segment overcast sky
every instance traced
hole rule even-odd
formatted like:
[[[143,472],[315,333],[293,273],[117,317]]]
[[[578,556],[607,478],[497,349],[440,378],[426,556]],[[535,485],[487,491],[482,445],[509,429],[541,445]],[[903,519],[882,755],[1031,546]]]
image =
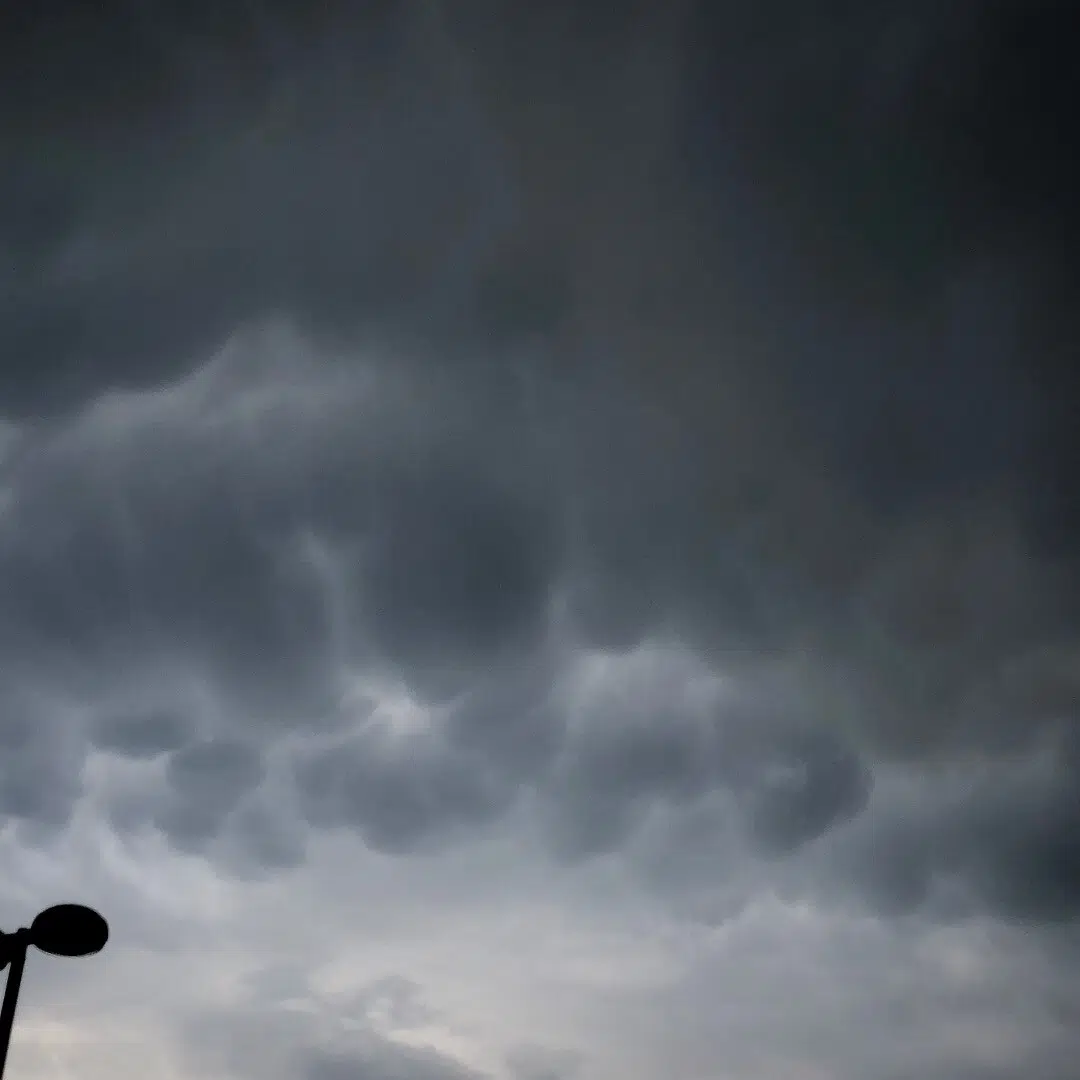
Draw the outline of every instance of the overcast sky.
[[[0,926],[10,932],[52,902],[90,902],[111,921],[108,949],[91,960],[30,957],[9,1064],[12,1080],[1002,1080],[1066,1080],[1080,1056],[1080,507],[1077,500],[1079,157],[1074,5],[1033,0],[671,0],[661,2],[38,0],[4,5],[0,73]]]

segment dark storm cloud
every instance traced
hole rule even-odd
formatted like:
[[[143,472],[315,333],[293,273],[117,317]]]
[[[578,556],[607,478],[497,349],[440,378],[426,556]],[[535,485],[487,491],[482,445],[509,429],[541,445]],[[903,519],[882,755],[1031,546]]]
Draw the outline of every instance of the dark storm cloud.
[[[118,713],[105,712],[94,718],[90,732],[91,741],[102,749],[133,758],[149,758],[179,748],[189,741],[192,734],[189,722],[185,717],[173,711],[155,710],[133,713],[122,712]]]
[[[556,850],[566,857],[578,858],[619,849],[655,800],[690,801],[717,783],[713,759],[715,734],[709,707],[693,699],[694,679],[701,685],[705,673],[681,662],[681,657],[660,654],[654,659],[644,655],[640,668],[624,660],[611,662],[615,670],[594,674],[599,685],[584,688],[576,702],[572,695],[565,705],[573,725],[555,765],[550,813]]]
[[[155,822],[177,847],[188,850],[199,848],[217,835],[227,817],[244,795],[258,786],[264,774],[264,768],[257,749],[240,742],[221,739],[209,739],[170,753],[164,774],[169,789],[155,815]]]
[[[517,492],[487,486],[475,475],[460,475],[437,464],[431,470],[390,477],[391,492],[386,511],[377,524],[368,549],[366,572],[370,583],[364,595],[380,648],[387,657],[415,673],[429,671],[437,683],[442,670],[475,667],[475,656],[491,658],[537,639],[550,583],[558,566],[553,524],[547,507],[529,505]]]
[[[1035,547],[1042,527],[1030,513],[1030,495],[1053,484],[1066,495],[1065,456],[1039,457],[1057,384],[1038,365],[1053,352],[1047,334],[1067,336],[1068,307],[1050,310],[1037,249],[1057,244],[1049,215],[1020,191],[1000,202],[1000,213],[945,253],[931,249],[937,233],[904,217],[937,215],[949,229],[982,179],[961,155],[966,120],[932,113],[933,96],[915,59],[896,75],[895,110],[879,108],[864,85],[890,35],[909,34],[918,63],[961,64],[989,33],[999,51],[1008,39],[968,11],[947,26],[936,8],[835,7],[800,20],[787,5],[766,5],[760,18],[736,7],[713,5],[697,42],[710,75],[698,87],[702,111],[687,141],[705,200],[694,212],[716,224],[703,256],[714,268],[716,315],[700,332],[712,346],[697,381],[687,371],[687,318],[670,324],[664,385],[658,375],[647,408],[625,418],[625,442],[665,477],[665,487],[654,494],[638,461],[616,439],[608,481],[614,488],[619,459],[633,461],[634,489],[624,497],[605,489],[606,530],[587,589],[598,630],[616,641],[640,634],[658,608],[677,605],[688,622],[715,634],[730,619],[736,640],[772,645],[806,620],[820,625],[841,610],[901,523],[952,497],[982,496],[1016,511],[1022,545]],[[890,276],[902,254],[896,245],[916,239],[925,270],[911,288]],[[642,351],[637,306],[627,305],[622,391]],[[758,422],[769,437],[742,431],[720,394],[764,409]],[[751,365],[776,384],[784,409],[746,378]],[[863,195],[874,226],[897,230],[891,246],[857,217]],[[1033,222],[1019,253],[1010,247],[1020,218]],[[970,92],[993,112],[1000,87]],[[669,270],[650,261],[642,276],[662,279]],[[930,101],[906,120],[916,90]],[[726,362],[729,354],[741,357],[733,384]],[[656,415],[666,405],[671,413],[666,429]],[[926,163],[929,152],[955,159]]]
[[[191,664],[265,719],[327,708],[334,666],[374,650],[418,680],[445,664],[467,668],[530,644],[557,564],[558,522],[526,477],[514,487],[498,474],[515,453],[507,446],[504,461],[490,468],[438,420],[366,385],[363,368],[343,377],[325,369],[295,373],[309,382],[310,396],[284,373],[264,372],[266,341],[256,341],[223,358],[222,369],[153,395],[105,402],[58,429],[31,436],[7,474],[11,496],[0,532],[0,570],[6,590],[3,631],[10,662],[49,667],[72,664],[91,674],[91,657],[108,666]]]
[[[319,817],[367,826],[374,845],[405,849],[448,824],[488,818],[507,804],[520,777],[541,767],[558,729],[541,710],[544,690],[542,648],[549,591],[558,566],[558,517],[528,477],[505,473],[516,452],[508,444],[490,465],[447,430],[448,420],[425,417],[422,386],[402,404],[371,369],[340,373],[332,365],[300,370],[307,380],[296,390],[288,368],[274,369],[272,335],[238,345],[201,375],[155,395],[120,397],[92,408],[62,426],[32,434],[9,472],[11,499],[2,528],[0,570],[8,600],[3,619],[8,666],[99,701],[88,735],[100,748],[135,757],[172,749],[167,765],[168,799],[148,813],[175,841],[203,845],[219,833],[247,786],[258,782],[253,748],[227,741],[188,744],[202,730],[268,731],[299,722],[309,729],[346,721],[337,704],[345,665],[400,671],[416,693],[458,695],[447,720],[452,737],[447,747],[378,754],[368,743],[324,756],[339,782],[318,781]],[[278,863],[294,859],[296,843],[253,810],[242,812],[234,826]]]
[[[955,918],[984,910],[1016,923],[1067,923],[1080,914],[1080,850],[1075,792],[1076,759],[1074,734],[1070,732],[1046,740],[1038,752],[1022,759],[943,770],[937,778],[927,777],[901,797],[886,793],[852,829],[850,839],[839,838],[843,875],[857,886],[875,910],[890,914],[922,910],[934,917]]]
[[[0,524],[0,641],[13,685],[50,680],[101,705],[89,738],[117,754],[172,750],[170,804],[153,815],[178,841],[203,846],[232,825],[285,864],[297,847],[242,799],[244,783],[222,772],[220,797],[175,743],[223,726],[230,737],[353,722],[339,703],[342,666],[388,669],[437,712],[436,731],[387,742],[365,730],[297,754],[296,777],[308,821],[357,827],[374,847],[407,852],[499,815],[530,785],[548,802],[561,850],[580,855],[617,849],[658,804],[694,811],[719,791],[756,852],[797,854],[862,812],[878,760],[1018,761],[1052,726],[1077,719],[1074,387],[1065,362],[1075,333],[1075,125],[1070,123],[1069,8],[1060,4],[632,4],[604,14],[563,1],[547,4],[381,5],[352,13],[273,3],[215,24],[203,6],[50,7],[11,39],[8,144],[16,161],[0,223],[14,265],[3,285],[4,408],[28,420],[5,459],[6,499]],[[979,791],[968,806],[934,796],[935,817],[885,823],[867,888],[893,909],[917,905],[934,878],[932,849],[991,910],[1057,918],[1072,911],[1076,869],[1053,824],[1071,820],[1063,795],[1036,804]],[[666,678],[581,710],[551,694],[562,658],[536,677],[505,674],[547,642],[554,612],[575,642],[624,654],[663,635],[699,655],[703,669],[749,688],[747,700],[702,714],[673,700]],[[77,765],[51,763],[61,795],[31,796],[13,764],[6,798],[15,811],[59,817],[75,796]],[[117,682],[147,709],[190,712],[191,737],[119,721]],[[288,314],[305,333],[267,332],[206,359],[240,325],[273,311]],[[776,698],[760,668],[797,654],[817,675]],[[145,395],[100,396],[116,384],[147,387]]]
[[[961,845],[955,857],[967,871],[977,892],[997,911],[1014,920],[1038,923],[1068,921],[1080,914],[1080,816],[1076,808],[1074,778],[1070,776],[1049,791],[1023,797],[990,802],[961,833]]]
[[[862,810],[872,785],[869,770],[849,741],[832,726],[832,718],[818,719],[784,687],[747,678],[736,688],[717,679],[707,667],[663,650],[644,650],[626,661],[608,661],[607,679],[589,688],[587,679],[579,700],[570,699],[571,730],[553,767],[550,810],[556,851],[573,859],[619,849],[657,806],[692,815],[711,797],[726,795],[728,813],[753,851],[775,856],[796,850]]]
[[[315,750],[302,756],[295,765],[301,812],[311,824],[325,827],[348,826],[358,829],[372,849],[396,854],[429,847],[469,825],[475,826],[488,821],[507,808],[517,794],[513,780],[489,768],[485,761],[441,746],[435,738],[405,738],[397,745],[375,737],[361,735],[345,745]]]
[[[483,455],[440,452],[457,429],[425,434],[414,454],[382,438],[423,425],[424,409],[408,425],[388,423],[361,438],[336,422],[336,403],[360,410],[363,399],[332,365],[301,367],[311,398],[291,397],[292,367],[274,367],[271,335],[237,346],[218,369],[159,397],[119,401],[25,447],[13,473],[4,573],[26,606],[7,610],[10,653],[63,680],[73,659],[118,635],[112,655],[148,644],[128,621],[114,625],[116,598],[104,590],[97,610],[79,603],[103,578],[87,549],[116,577],[136,571],[133,605],[156,628],[158,647],[194,662],[212,697],[243,706],[245,716],[205,716],[195,694],[174,693],[189,711],[191,728],[267,720],[259,709],[275,686],[306,724],[320,719],[306,710],[332,698],[333,661],[392,664],[421,692],[439,641],[463,629],[445,652],[471,668],[465,693],[443,704],[422,696],[418,707],[433,709],[433,732],[387,740],[369,731],[298,755],[296,773],[302,815],[312,824],[355,826],[373,847],[396,853],[423,849],[499,816],[529,784],[550,804],[557,849],[578,856],[619,849],[657,803],[690,808],[717,790],[730,794],[730,812],[753,849],[774,854],[796,851],[860,811],[870,782],[854,733],[886,747],[893,732],[906,741],[928,698],[906,701],[893,676],[916,672],[926,681],[937,665],[953,695],[938,702],[942,718],[959,726],[960,738],[931,729],[932,740],[956,748],[1019,746],[1071,702],[1068,657],[1032,643],[1057,641],[1054,581],[988,528],[922,524],[884,550],[859,596],[880,637],[865,656],[843,641],[859,708],[853,717],[829,713],[814,682],[776,689],[744,653],[706,652],[695,662],[675,647],[650,664],[651,648],[607,658],[609,682],[579,702],[552,694],[567,658],[535,653],[559,564],[541,508],[505,480],[484,478]],[[236,747],[220,762],[202,750],[180,750],[168,760],[169,797],[143,812],[181,846],[203,850],[224,832],[252,858],[287,867],[301,857],[303,838],[266,807],[238,805],[259,775],[227,771]],[[308,577],[313,611],[331,598],[340,610],[337,632],[302,647],[327,651],[302,687],[296,685],[295,635],[276,639],[261,622],[283,600],[279,555],[303,528],[332,538],[307,556],[307,570],[322,565],[331,589]],[[152,735],[122,726],[105,710],[89,730],[105,749],[123,752],[123,740]],[[171,486],[191,512],[178,514],[155,473],[160,456],[187,463]],[[196,604],[200,573],[216,583],[212,603]],[[729,700],[708,697],[719,676],[740,689]],[[55,578],[66,571],[65,552],[85,561],[81,577]],[[341,506],[340,497],[352,462],[354,504]],[[51,623],[39,593],[70,616]],[[995,678],[1011,692],[988,711]],[[955,705],[972,687],[981,691],[966,714]],[[508,592],[492,607],[486,594],[497,582]],[[253,453],[271,447],[281,471]],[[991,743],[987,725],[999,715],[1002,728]],[[460,537],[443,557],[439,536]],[[396,588],[394,606],[375,600]],[[224,562],[214,545],[236,548]],[[905,874],[900,846],[893,874]],[[192,536],[183,545],[169,527]]]
[[[784,854],[813,839],[835,824],[860,812],[866,801],[870,784],[868,770],[843,742],[820,730],[797,732],[779,745],[771,775],[762,779],[750,802],[750,833],[764,851],[774,854]]]
[[[257,784],[263,772],[256,750],[242,743],[218,739],[213,739],[191,745],[171,754],[166,764],[166,779],[177,794],[200,803],[213,805],[232,804],[247,790]]]
[[[887,752],[918,755],[969,749],[1008,753],[1031,744],[1050,725],[1075,712],[1080,701],[1072,665],[1077,639],[1072,571],[1034,556],[1017,526],[996,507],[958,501],[906,527],[895,529],[856,597],[844,648],[870,684],[863,724]]]
[[[545,771],[562,744],[567,718],[553,697],[553,689],[565,658],[554,645],[546,644],[531,652],[525,660],[496,667],[475,681],[469,689],[451,702],[441,718],[440,725],[451,745],[466,754],[482,754],[496,767],[513,776],[524,779],[535,777]]]
[[[750,332],[772,337],[775,372],[793,380],[803,417],[833,444],[833,466],[861,496],[894,513],[933,496],[952,495],[1020,466],[1025,478],[1013,493],[1031,505],[1033,535],[1047,543],[1070,519],[1063,470],[1068,436],[1059,393],[1075,394],[1060,348],[1075,332],[1076,248],[1061,239],[1074,233],[1078,219],[1071,191],[1080,158],[1067,104],[1075,96],[1076,74],[1060,43],[1071,35],[1074,16],[1068,5],[1052,2],[970,5],[871,4],[797,10],[788,4],[757,5],[752,14],[737,5],[701,6],[699,108],[687,141],[701,181],[714,196],[717,253],[740,266],[732,284],[745,288],[746,311],[783,316]],[[733,187],[743,198],[744,226],[730,233],[723,194]]]
[[[0,691],[0,821],[14,820],[48,828],[65,825],[82,790],[82,763],[85,752],[84,740],[78,728],[78,713],[55,709],[56,702],[46,694],[33,691],[23,692],[5,685]]]
[[[70,445],[47,441],[40,454],[32,454],[13,478],[14,508],[4,522],[2,568],[8,600],[4,613],[4,633],[9,656],[47,667],[73,660],[89,672],[95,658],[106,677],[112,661],[128,666],[203,656],[211,667],[226,662],[251,694],[261,679],[274,681],[280,704],[288,708],[290,682],[295,692],[310,687],[323,635],[316,592],[301,578],[278,573],[274,554],[262,547],[256,527],[245,520],[220,451],[191,431],[116,431],[115,438],[105,431],[75,433]]]
[[[790,5],[674,5],[663,19],[634,4],[602,17],[560,2],[535,11],[464,3],[438,17],[392,3],[349,13],[274,2],[220,19],[153,3],[29,21],[11,48],[28,130],[43,122],[66,154],[47,154],[60,177],[21,184],[43,207],[11,216],[82,236],[69,221],[96,227],[109,192],[140,190],[142,199],[104,221],[105,239],[85,240],[86,284],[30,274],[16,291],[11,326],[39,323],[70,342],[20,347],[44,394],[77,376],[118,362],[128,378],[156,380],[170,340],[219,338],[242,317],[280,307],[321,322],[365,321],[373,310],[454,292],[415,249],[438,248],[444,220],[480,221],[510,184],[517,207],[496,252],[469,226],[446,243],[466,296],[474,276],[495,290],[456,326],[475,340],[518,308],[560,307],[559,292],[627,325],[677,309],[713,312],[703,330],[714,343],[752,348],[793,391],[801,418],[830,448],[830,463],[862,497],[898,506],[1020,462],[1030,466],[1032,509],[1066,512],[1053,464],[1067,447],[1064,406],[1045,392],[1068,296],[1043,278],[1069,279],[1060,230],[1077,219],[1067,194],[1078,161],[1064,112],[1072,70],[1057,43],[1068,38],[1068,7],[1047,2],[1023,5],[832,4],[809,11]],[[958,281],[1006,323],[1002,333],[1035,345],[1030,365],[992,342],[970,347],[970,302],[943,303]],[[76,91],[86,127],[127,147],[92,161],[73,117]],[[200,122],[200,85],[223,120]],[[182,365],[199,351],[193,341],[171,355]],[[143,109],[122,137],[117,115]],[[958,405],[974,391],[975,417]],[[48,196],[66,183],[75,194]]]
[[[310,9],[298,3],[266,3],[220,15],[198,5],[107,4],[83,11],[64,3],[48,5],[7,36],[8,138],[16,163],[2,229],[16,265],[5,299],[5,352],[20,358],[5,370],[6,407],[34,412],[90,396],[105,386],[153,384],[176,374],[245,319],[284,308],[326,330],[403,313],[436,278],[454,271],[455,249],[481,235],[490,208],[499,211],[471,123],[440,43],[419,8],[390,4]]]

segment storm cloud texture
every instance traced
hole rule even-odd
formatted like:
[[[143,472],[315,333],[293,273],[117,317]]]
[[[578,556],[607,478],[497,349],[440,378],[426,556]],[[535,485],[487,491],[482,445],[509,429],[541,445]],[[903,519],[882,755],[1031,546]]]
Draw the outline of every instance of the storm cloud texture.
[[[4,8],[0,36],[0,914],[10,930],[55,901],[93,902],[113,923],[108,952],[78,965],[31,964],[10,1063],[21,1076],[295,1077],[305,1080],[601,1080],[1071,1076],[1080,1047],[1080,615],[1078,155],[1073,5],[1046,0],[585,3],[44,0]]]

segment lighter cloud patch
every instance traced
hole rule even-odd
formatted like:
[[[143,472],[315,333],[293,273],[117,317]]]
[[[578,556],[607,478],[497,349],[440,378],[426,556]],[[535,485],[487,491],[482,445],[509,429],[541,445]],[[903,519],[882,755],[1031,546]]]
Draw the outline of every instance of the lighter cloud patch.
[[[409,378],[409,365],[397,357],[390,358],[374,345],[363,352],[352,350],[346,359],[314,347],[287,318],[279,317],[253,321],[239,328],[204,362],[173,382],[147,389],[110,390],[88,404],[65,434],[65,440],[78,446],[119,449],[136,437],[158,443],[163,433],[176,432],[257,454],[274,450],[276,437],[284,433],[318,436],[327,419],[349,417],[358,436],[368,439],[397,429],[421,404],[418,389]],[[434,412],[429,401],[426,413]]]
[[[664,641],[653,640],[621,653],[599,650],[582,650],[573,661],[556,692],[564,705],[572,728],[587,726],[593,716],[593,707],[600,702],[640,704],[643,698],[661,697],[669,704],[682,703],[688,716],[699,718],[704,722],[731,682],[716,673],[687,648]]]
[[[0,466],[4,465],[13,456],[23,438],[23,430],[22,426],[6,420],[0,417]]]
[[[51,1018],[40,1008],[25,1009],[18,1023],[18,1036],[12,1045],[10,1063],[13,1071],[21,1076],[53,1080],[110,1080],[118,1076],[153,1076],[162,1080],[190,1080],[166,1049],[168,1044],[159,1030],[149,1030],[140,1023],[136,1034],[132,1034],[132,1025],[123,1021],[110,1021],[100,1015],[82,1023]]]
[[[347,598],[358,590],[360,584],[349,577],[345,561],[331,543],[312,528],[306,528],[294,539],[294,554],[312,577],[319,592],[329,626],[330,647],[339,669],[343,667],[350,652],[350,644],[357,636],[357,630]],[[349,696],[354,679],[346,673],[343,679],[345,696]]]
[[[208,431],[224,427],[235,430],[264,417],[273,418],[284,410],[293,420],[319,416],[340,399],[343,383],[354,393],[375,383],[376,371],[362,365],[350,365],[349,370],[335,370],[320,362],[290,321],[278,318],[253,322],[237,330],[200,366],[173,382],[156,388],[113,391],[99,398],[86,408],[81,421],[99,433],[135,430],[147,424],[178,423]]]
[[[355,673],[345,674],[342,706],[348,716],[353,717],[355,729],[372,730],[389,739],[406,739],[433,731],[437,710],[422,704],[412,696],[403,682],[381,674]]]
[[[234,889],[214,871],[202,858],[177,854],[159,833],[151,830],[122,842],[111,829],[97,824],[93,829],[95,843],[93,847],[99,860],[102,872],[114,883],[138,898],[141,906],[167,918],[190,923],[222,923],[237,913],[238,898]]]

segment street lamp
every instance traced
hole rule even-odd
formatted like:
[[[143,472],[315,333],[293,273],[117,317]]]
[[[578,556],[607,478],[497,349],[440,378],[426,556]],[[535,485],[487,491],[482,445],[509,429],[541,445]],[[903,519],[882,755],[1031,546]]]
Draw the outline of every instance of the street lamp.
[[[0,1080],[3,1076],[27,950],[30,945],[52,955],[74,957],[94,954],[101,950],[108,940],[108,926],[105,919],[91,908],[74,904],[62,904],[45,909],[35,917],[29,929],[22,928],[9,935],[0,930],[0,968],[10,965],[0,1013]]]

